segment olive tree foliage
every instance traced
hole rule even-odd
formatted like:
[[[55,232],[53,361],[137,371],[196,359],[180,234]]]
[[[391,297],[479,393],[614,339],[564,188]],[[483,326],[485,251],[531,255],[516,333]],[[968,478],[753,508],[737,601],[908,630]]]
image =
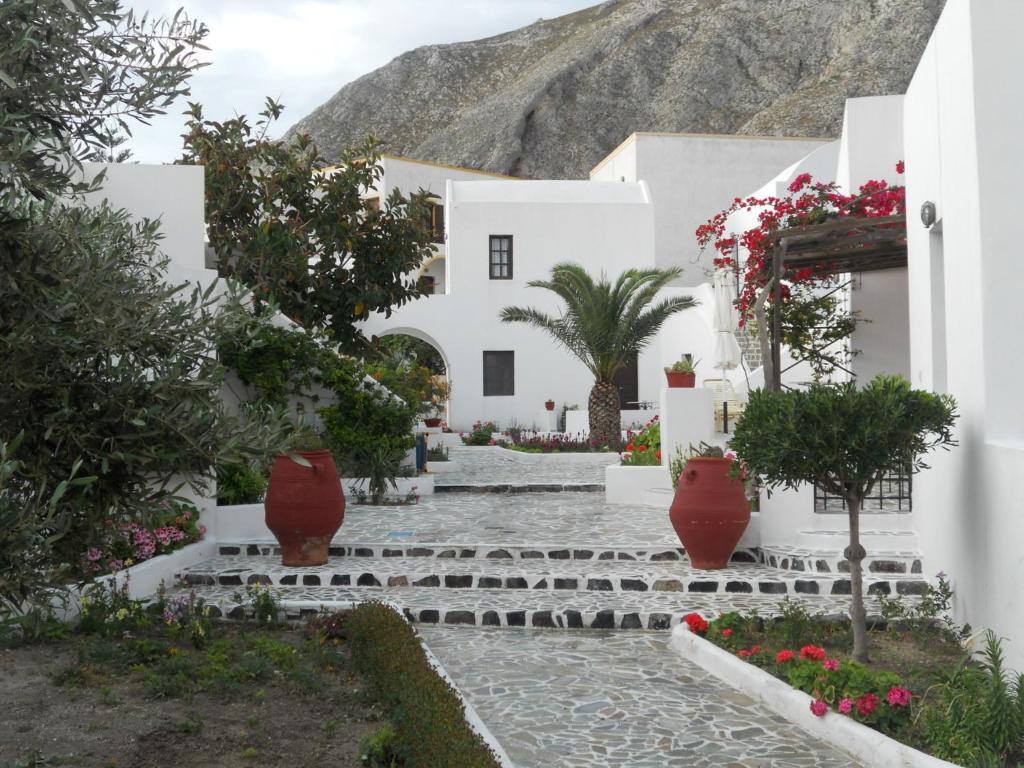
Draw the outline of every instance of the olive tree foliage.
[[[928,467],[923,458],[930,450],[954,446],[953,429],[957,416],[955,403],[950,396],[912,389],[910,383],[900,376],[878,376],[861,390],[852,382],[835,385],[815,384],[806,389],[778,392],[762,390],[751,392],[747,408],[736,427],[731,446],[768,488],[794,488],[808,483],[844,499],[848,511],[850,535],[849,544],[844,553],[850,564],[852,601],[851,616],[854,638],[853,658],[865,662],[869,656],[863,591],[862,562],[867,554],[859,538],[859,515],[862,502],[888,472],[917,472]]]
[[[426,195],[421,192],[407,198],[395,189],[379,207],[368,206],[362,196],[377,186],[382,176],[377,143],[371,139],[362,146],[346,149],[339,158],[326,158],[305,134],[281,141],[268,139],[267,130],[280,116],[284,107],[270,98],[254,125],[244,115],[222,122],[206,120],[200,105],[191,103],[183,162],[206,166],[206,210],[209,240],[217,255],[220,272],[248,285],[259,302],[272,302],[302,327],[324,329],[336,345],[351,352],[364,347],[366,340],[356,325],[375,311],[389,315],[394,308],[423,295],[414,272],[433,252],[430,234],[422,224]]]
[[[100,149],[113,126],[130,135],[132,122],[144,122],[166,111],[178,96],[189,94],[188,78],[200,64],[196,57],[207,32],[205,26],[188,18],[181,10],[169,19],[140,16],[122,6],[120,0],[4,0],[0,5],[0,212],[9,216],[29,198],[42,199],[51,194],[64,195],[88,188],[80,179],[80,161]]]

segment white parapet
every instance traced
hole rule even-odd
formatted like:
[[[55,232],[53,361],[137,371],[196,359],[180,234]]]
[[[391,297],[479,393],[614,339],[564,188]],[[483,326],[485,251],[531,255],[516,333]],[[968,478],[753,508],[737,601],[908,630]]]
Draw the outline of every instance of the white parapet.
[[[645,504],[645,492],[651,489],[662,489],[668,492],[672,488],[668,468],[664,466],[630,466],[612,465],[605,468],[605,494],[607,503],[616,504]]]
[[[691,444],[695,446],[701,442],[712,443],[721,442],[715,432],[714,415],[714,400],[712,390],[703,388],[664,388],[661,394],[661,439],[662,461],[667,466],[675,454],[678,445],[685,452]]]

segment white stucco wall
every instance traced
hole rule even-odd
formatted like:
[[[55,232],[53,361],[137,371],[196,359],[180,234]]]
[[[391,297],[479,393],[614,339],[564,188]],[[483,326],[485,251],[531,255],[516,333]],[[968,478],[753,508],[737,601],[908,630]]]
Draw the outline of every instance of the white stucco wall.
[[[655,205],[655,238],[656,262],[659,267],[678,266],[685,268],[682,285],[694,286],[707,281],[713,255],[709,251],[702,255],[696,242],[695,230],[712,216],[729,205],[736,196],[757,188],[785,167],[801,159],[829,140],[816,138],[747,137],[728,135],[636,133],[591,172],[592,180],[646,181]]]
[[[919,475],[915,483],[915,501],[927,570],[945,570],[954,581],[957,616],[977,627],[991,626],[1009,641],[1005,647],[1011,666],[1024,670],[1024,510],[1019,481],[1024,474],[1024,401],[1019,392],[1023,372],[1019,298],[1024,290],[1020,265],[1018,192],[1024,161],[1024,105],[1019,98],[1019,73],[1024,70],[1024,50],[1017,39],[1024,24],[1024,4],[1016,0],[948,1],[908,90],[905,105],[905,142],[907,158],[911,374],[915,386],[951,393],[959,405],[958,448],[934,456],[932,469]],[[937,203],[939,221],[929,232],[917,218],[924,201]]]

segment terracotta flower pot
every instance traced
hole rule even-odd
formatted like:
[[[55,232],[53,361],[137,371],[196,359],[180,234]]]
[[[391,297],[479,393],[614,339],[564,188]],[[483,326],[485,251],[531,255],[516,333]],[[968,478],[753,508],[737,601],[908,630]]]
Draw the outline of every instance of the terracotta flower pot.
[[[425,426],[429,428],[435,428],[440,427],[442,420],[439,416],[438,418],[425,418],[424,421]]]
[[[696,375],[694,371],[689,373],[681,372],[665,371],[669,388],[691,388],[695,387]]]
[[[555,401],[551,400],[549,400],[545,402],[545,406],[546,410],[551,411],[553,411],[555,407]]]
[[[679,479],[670,511],[670,520],[686,551],[693,567],[700,569],[720,569],[728,566],[730,557],[749,523],[750,511],[741,480],[731,475],[732,459],[708,457],[696,457],[689,460]]]
[[[328,450],[297,452],[310,463],[312,467],[304,467],[284,454],[278,455],[272,468],[265,504],[266,523],[281,545],[283,566],[305,566],[322,565],[328,562],[330,541],[343,523],[346,503],[333,457]]]

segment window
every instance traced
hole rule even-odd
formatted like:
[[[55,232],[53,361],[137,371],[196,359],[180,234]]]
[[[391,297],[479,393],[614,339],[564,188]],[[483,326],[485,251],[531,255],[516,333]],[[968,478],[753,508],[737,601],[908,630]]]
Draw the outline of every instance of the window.
[[[513,237],[509,235],[490,235],[489,279],[512,279],[513,273]]]
[[[483,351],[483,396],[514,396],[514,351]]]
[[[615,374],[614,383],[619,387],[620,409],[639,409],[638,365],[638,353],[633,353],[622,368]]]
[[[430,234],[432,243],[444,243],[445,236],[444,229],[444,206],[441,204],[429,202],[424,210],[423,221],[424,227]]]

